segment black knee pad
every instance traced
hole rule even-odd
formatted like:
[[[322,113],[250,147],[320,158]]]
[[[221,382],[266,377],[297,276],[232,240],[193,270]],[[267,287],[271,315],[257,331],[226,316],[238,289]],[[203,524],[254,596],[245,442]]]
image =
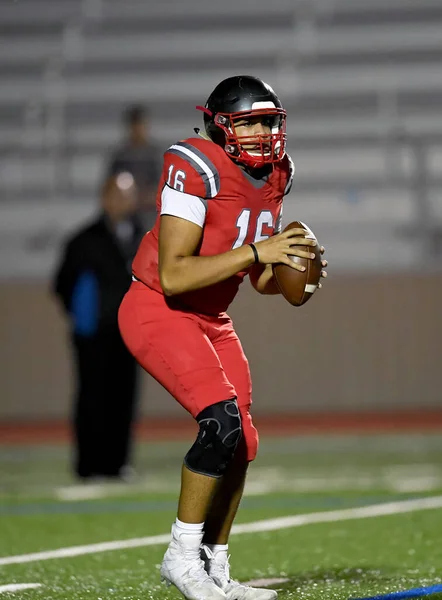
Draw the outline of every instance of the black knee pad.
[[[222,476],[234,454],[242,433],[240,412],[237,405],[236,398],[229,400],[223,401],[210,406],[203,410],[196,418],[200,428],[196,441],[187,454],[184,460],[185,464],[191,471],[212,477],[218,478]]]

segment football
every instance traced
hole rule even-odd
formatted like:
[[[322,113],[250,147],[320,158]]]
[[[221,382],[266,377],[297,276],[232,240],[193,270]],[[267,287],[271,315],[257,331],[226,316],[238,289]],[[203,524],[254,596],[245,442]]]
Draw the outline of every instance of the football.
[[[320,243],[315,246],[296,246],[301,250],[314,253],[315,259],[307,259],[294,256],[290,256],[291,260],[306,267],[306,270],[302,272],[280,263],[273,265],[273,272],[276,283],[282,294],[289,303],[295,306],[301,306],[307,302],[318,288],[322,269],[322,256],[320,252]],[[308,226],[301,222],[295,221],[286,226],[285,231],[294,228],[301,228],[305,230],[305,238],[316,239],[316,237]]]

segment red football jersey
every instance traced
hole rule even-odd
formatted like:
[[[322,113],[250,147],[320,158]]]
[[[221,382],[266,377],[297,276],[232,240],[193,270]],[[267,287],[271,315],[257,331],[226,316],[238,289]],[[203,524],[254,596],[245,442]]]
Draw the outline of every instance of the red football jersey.
[[[273,164],[272,173],[260,180],[256,180],[229,158],[222,148],[211,141],[201,138],[191,138],[172,145],[165,153],[163,170],[157,194],[157,205],[158,217],[152,230],[144,236],[133,262],[134,277],[162,294],[158,270],[158,238],[161,214],[171,214],[197,223],[203,230],[202,242],[199,252],[200,256],[218,255],[247,243],[262,241],[280,230],[283,197],[290,190],[295,167],[287,154],[281,162]],[[209,314],[218,314],[225,311],[234,298],[247,272],[243,271],[220,283],[180,295],[177,300],[193,311]]]

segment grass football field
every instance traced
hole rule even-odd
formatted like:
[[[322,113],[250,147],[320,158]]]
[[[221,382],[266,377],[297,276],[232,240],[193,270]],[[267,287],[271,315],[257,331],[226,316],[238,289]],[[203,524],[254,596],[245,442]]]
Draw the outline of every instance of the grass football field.
[[[249,529],[238,527],[230,542],[232,576],[242,581],[265,580],[260,582],[279,591],[279,599],[336,599],[364,598],[422,587],[435,592],[430,598],[441,600],[442,566],[442,432],[386,435],[317,435],[262,439],[258,460],[252,465],[237,524],[249,524]],[[28,600],[146,600],[182,598],[175,589],[161,586],[158,571],[176,508],[181,461],[190,442],[160,442],[137,445],[136,466],[141,479],[131,485],[78,485],[68,473],[69,448],[60,445],[0,446],[0,598],[22,598]]]

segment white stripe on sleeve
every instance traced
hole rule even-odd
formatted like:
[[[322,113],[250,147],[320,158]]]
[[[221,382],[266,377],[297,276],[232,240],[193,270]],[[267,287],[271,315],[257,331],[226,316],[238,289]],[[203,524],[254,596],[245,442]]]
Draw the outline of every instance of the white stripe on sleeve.
[[[282,229],[282,222],[283,210],[283,206],[281,206],[281,209],[279,214],[276,220],[274,231],[275,234],[281,233]]]
[[[202,170],[206,175],[210,186],[211,196],[214,197],[218,194],[218,189],[216,183],[215,175],[211,168],[194,152],[187,148],[179,144],[171,145],[171,149],[186,155],[194,161]]]
[[[203,200],[199,197],[181,192],[165,185],[161,197],[161,215],[170,215],[178,217],[194,223],[202,228],[204,226],[206,215],[206,206]]]

